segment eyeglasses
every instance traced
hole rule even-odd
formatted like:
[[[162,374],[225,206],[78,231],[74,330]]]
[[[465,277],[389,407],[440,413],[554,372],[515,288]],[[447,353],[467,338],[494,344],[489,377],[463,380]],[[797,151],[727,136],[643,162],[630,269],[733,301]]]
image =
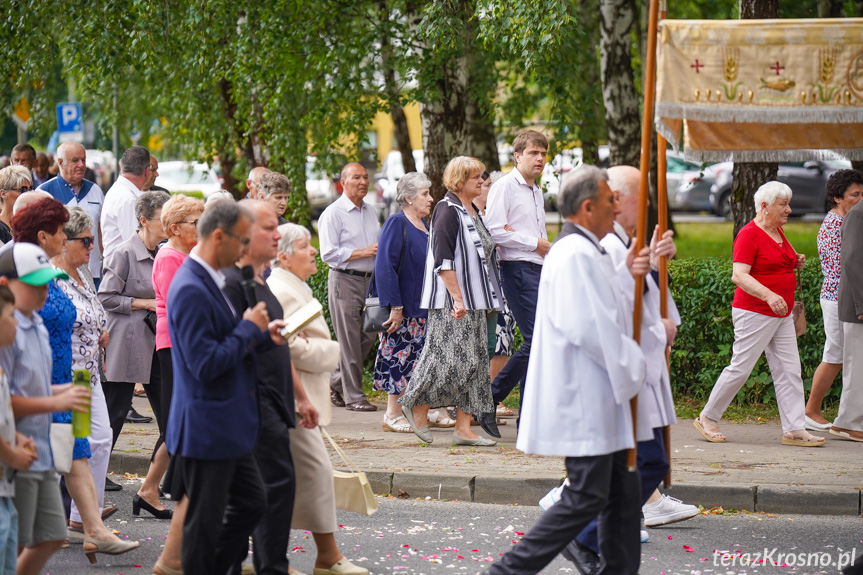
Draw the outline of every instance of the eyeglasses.
[[[78,238],[67,238],[67,241],[80,241],[85,249],[90,249],[94,245],[95,241],[93,237],[80,237]]]
[[[195,220],[191,221],[183,221],[178,223],[185,224],[191,224],[197,228],[197,225],[199,220]]]
[[[32,186],[23,186],[20,188],[14,189],[5,189],[2,191],[24,193],[34,191],[36,190],[36,188]]]
[[[230,237],[231,237],[239,241],[242,245],[247,246],[250,244],[250,238],[248,237],[241,237],[234,234],[225,230],[223,230],[224,233]]]

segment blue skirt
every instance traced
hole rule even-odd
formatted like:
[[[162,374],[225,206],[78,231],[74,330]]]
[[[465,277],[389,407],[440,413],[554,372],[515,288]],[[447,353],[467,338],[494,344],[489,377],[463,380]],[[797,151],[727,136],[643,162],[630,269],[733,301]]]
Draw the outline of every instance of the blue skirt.
[[[89,442],[87,438],[78,438],[76,437],[74,441],[73,454],[73,460],[78,459],[91,458],[91,452]],[[55,423],[72,423],[72,414],[70,410],[69,412],[57,412],[53,413],[52,420]]]
[[[411,375],[422,351],[425,341],[426,318],[404,318],[398,330],[391,334],[385,332],[379,333],[380,341],[375,363],[374,380],[374,389],[386,392],[391,395],[397,395],[403,392],[410,380]]]

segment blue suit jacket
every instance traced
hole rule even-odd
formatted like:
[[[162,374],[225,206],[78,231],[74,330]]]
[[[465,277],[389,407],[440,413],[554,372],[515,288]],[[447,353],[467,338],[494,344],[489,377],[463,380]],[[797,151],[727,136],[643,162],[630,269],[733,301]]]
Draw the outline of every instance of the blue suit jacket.
[[[171,336],[174,383],[166,440],[168,452],[192,458],[215,460],[236,458],[251,452],[256,442],[259,424],[254,355],[254,346],[270,340],[268,332],[263,332],[252,322],[241,319],[242,310],[238,310],[236,316],[206,270],[192,258],[187,258],[175,275],[169,290],[167,302],[169,332]]]

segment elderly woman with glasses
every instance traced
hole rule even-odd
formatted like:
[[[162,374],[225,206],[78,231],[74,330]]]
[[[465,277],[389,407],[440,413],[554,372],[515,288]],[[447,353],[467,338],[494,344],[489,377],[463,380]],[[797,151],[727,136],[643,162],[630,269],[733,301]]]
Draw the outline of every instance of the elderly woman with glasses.
[[[163,205],[171,198],[166,192],[143,192],[135,203],[135,215],[138,222],[138,231],[114,250],[105,261],[102,281],[98,295],[108,315],[108,329],[114,340],[114,350],[106,355],[106,375],[109,381],[104,387],[113,434],[112,449],[120,435],[133,395],[136,383],[146,383],[147,397],[157,422],[160,433],[145,481],[133,499],[133,515],[138,515],[141,507],[159,519],[169,519],[172,513],[160,503],[158,485],[167,468],[168,458],[163,439],[166,421],[162,412],[161,395],[161,374],[155,347],[155,334],[156,302],[153,287],[153,266],[159,243],[166,238],[160,219]]]
[[[67,240],[66,249],[52,259],[52,263],[67,274],[70,278],[57,280],[58,286],[74,305],[75,315],[71,334],[73,371],[83,369],[89,372],[91,387],[90,419],[91,431],[88,441],[91,454],[88,467],[85,458],[74,459],[71,472],[66,476],[66,484],[72,499],[70,531],[82,531],[85,537],[84,552],[95,562],[95,553],[118,554],[137,548],[138,542],[122,541],[107,530],[103,522],[102,504],[104,500],[104,489],[111,449],[112,433],[101,378],[102,349],[107,348],[110,340],[107,328],[107,315],[96,294],[92,279],[87,273],[90,254],[94,247],[93,220],[81,207],[68,208],[69,220],[62,228]]]
[[[13,207],[15,202],[20,194],[33,190],[31,171],[24,166],[16,165],[0,169],[0,206],[3,206],[0,210],[0,243],[5,244],[12,240],[12,231],[10,223],[13,215]]]
[[[800,360],[794,323],[791,315],[796,284],[795,271],[804,269],[805,256],[796,252],[785,236],[782,228],[788,221],[792,191],[786,184],[774,181],[762,185],[755,194],[756,217],[741,229],[734,242],[732,280],[737,285],[732,306],[734,337],[731,361],[718,378],[707,403],[693,424],[707,442],[725,442],[725,436],[719,432],[718,421],[747,380],[758,359],[764,352],[772,375],[783,431],[781,442],[785,445],[808,447],[824,446],[824,438],[812,435],[805,429],[804,396]]]
[[[315,575],[368,575],[368,570],[352,563],[341,554],[334,536],[337,527],[334,484],[320,479],[332,477],[333,470],[320,428],[308,429],[298,426],[289,430],[291,451],[296,472],[296,493],[291,528],[311,531],[316,545],[317,552],[314,571]],[[288,341],[292,361],[299,379],[294,385],[301,386],[319,414],[319,426],[326,426],[331,422],[332,410],[329,394],[329,375],[339,364],[339,343],[332,340],[326,320],[320,315],[299,333]],[[285,319],[315,298],[306,281],[317,272],[316,249],[310,244],[310,232],[302,226],[290,223],[278,227],[280,235],[277,256],[267,283],[282,306]]]
[[[275,172],[267,172],[260,177],[260,181],[258,185],[258,197],[272,206],[275,211],[278,218],[279,226],[288,223],[284,215],[287,205],[288,198],[291,194],[292,188],[290,181],[285,175]]]

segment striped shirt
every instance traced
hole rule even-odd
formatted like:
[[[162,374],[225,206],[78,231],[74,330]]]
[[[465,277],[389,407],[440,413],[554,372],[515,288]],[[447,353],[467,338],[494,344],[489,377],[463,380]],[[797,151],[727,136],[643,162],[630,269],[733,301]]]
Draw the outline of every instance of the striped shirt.
[[[15,316],[18,322],[14,344],[0,349],[0,365],[9,378],[11,396],[32,397],[47,397],[51,395],[52,354],[48,334],[40,315],[34,311],[30,319],[16,309]],[[17,431],[26,436],[32,437],[37,449],[38,458],[28,471],[45,471],[53,469],[53,459],[50,444],[50,427],[52,419],[51,411],[15,419]]]
[[[478,231],[474,221],[455,194],[448,192],[435,208],[432,219],[420,307],[424,309],[453,308],[453,301],[440,276],[440,271],[455,270],[465,309],[470,310],[502,310],[500,283],[497,256],[493,251],[491,262],[487,262]],[[479,215],[476,221],[485,229],[482,219]]]

